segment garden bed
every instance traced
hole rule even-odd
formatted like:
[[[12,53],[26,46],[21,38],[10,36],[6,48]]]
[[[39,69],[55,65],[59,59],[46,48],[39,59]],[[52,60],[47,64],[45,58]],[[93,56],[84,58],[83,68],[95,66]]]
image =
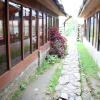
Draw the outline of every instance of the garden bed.
[[[83,82],[82,85],[83,86],[82,88],[85,89],[83,87],[84,87],[83,84],[84,86],[84,81],[85,79],[88,86],[90,92],[92,96],[95,100],[100,100],[100,77],[98,76],[98,72],[100,72],[100,70],[98,66],[95,62],[91,56],[88,51],[83,44],[84,43],[79,42],[78,43],[77,48],[78,46],[79,57],[81,69],[81,82]],[[86,90],[86,87],[85,88]]]

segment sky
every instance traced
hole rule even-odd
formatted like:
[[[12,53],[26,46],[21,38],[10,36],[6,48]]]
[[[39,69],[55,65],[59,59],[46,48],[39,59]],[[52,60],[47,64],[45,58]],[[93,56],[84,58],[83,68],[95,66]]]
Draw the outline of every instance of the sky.
[[[66,12],[67,13],[72,16],[75,17],[77,17],[81,4],[82,6],[82,1],[84,0],[61,0],[62,3]]]
[[[78,16],[79,10],[83,2],[83,0],[59,0],[63,5],[65,10],[67,14],[72,16],[75,20],[78,20],[76,21],[80,24],[83,24],[84,22],[84,18],[79,18]],[[60,18],[61,20],[60,19],[61,23],[63,23],[63,20],[64,22],[66,18],[65,18],[61,16]]]

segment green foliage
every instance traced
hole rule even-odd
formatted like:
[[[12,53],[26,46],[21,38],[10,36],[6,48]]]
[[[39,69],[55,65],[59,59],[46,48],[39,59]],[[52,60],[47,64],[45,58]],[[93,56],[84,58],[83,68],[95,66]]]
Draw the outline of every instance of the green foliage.
[[[77,25],[77,21],[71,18],[71,19],[67,21],[65,27],[65,31],[66,35],[70,35],[76,32],[77,32],[77,27],[76,29]]]
[[[57,86],[59,79],[60,75],[61,77],[62,64],[59,64],[59,68],[58,66],[57,68],[53,77],[53,78],[50,83],[48,89],[48,91],[51,91],[49,92],[53,94],[55,91],[55,87]]]
[[[21,53],[20,51],[22,50],[18,49],[16,52],[16,49],[12,49],[11,52],[11,58],[14,59],[22,54]]]
[[[60,59],[55,55],[49,55],[47,59],[45,60],[41,66],[37,68],[37,73],[36,71],[37,75],[40,75],[44,73],[47,69],[51,67],[51,65],[52,65],[60,61]]]
[[[77,45],[80,57],[80,60],[81,68],[87,76],[88,77],[99,78],[97,74],[98,72],[99,71],[100,71],[99,67],[97,65],[87,50],[82,43],[78,42],[78,45]]]
[[[1,64],[6,61],[6,55],[0,55],[0,64]]]
[[[49,64],[53,64],[59,62],[60,59],[59,59],[57,55],[49,55],[48,58],[48,62]]]
[[[30,51],[30,45],[25,45],[24,50],[24,52],[26,52]]]
[[[1,65],[3,61],[2,56],[1,54],[0,56],[0,63]]]
[[[22,91],[26,89],[27,84],[24,83],[20,85],[20,90]]]
[[[22,91],[21,90],[17,90],[17,92],[12,96],[11,100],[18,100],[18,96],[22,94]]]

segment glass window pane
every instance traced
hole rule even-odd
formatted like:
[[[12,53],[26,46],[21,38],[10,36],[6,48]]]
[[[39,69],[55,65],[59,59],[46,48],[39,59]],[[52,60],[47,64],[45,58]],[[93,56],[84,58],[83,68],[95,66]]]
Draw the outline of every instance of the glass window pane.
[[[32,10],[32,49],[33,51],[36,50],[36,44],[37,40],[36,31],[36,14],[35,10]]]
[[[91,18],[91,24],[90,37],[90,42],[92,43],[94,31],[93,28],[94,28],[93,23],[94,25],[93,18],[92,16]]]
[[[43,30],[44,34],[44,41],[46,44],[47,38],[46,40],[47,35],[46,30],[46,14],[44,12],[44,32]]]
[[[39,34],[40,42],[39,40],[40,44],[39,42],[40,46],[43,45],[43,36],[42,23],[42,14],[43,13],[39,12],[39,18],[38,16],[39,20]]]
[[[97,25],[96,16],[95,14],[94,21],[94,47],[96,47],[97,43]]]
[[[98,25],[99,23],[98,30],[98,49],[100,52],[100,12],[98,12],[98,23],[99,21]]]
[[[30,13],[30,9],[28,8],[23,7],[23,27],[24,41],[24,55],[25,57],[30,54],[30,39],[29,26],[29,21]]]
[[[90,18],[88,18],[87,21],[87,40],[90,41]]]
[[[21,33],[19,28],[20,26],[19,27],[20,23],[20,14],[19,14],[21,9],[20,8],[21,6],[17,4],[10,2],[9,3],[9,27],[10,39],[11,45],[10,43],[11,53],[11,65],[13,66],[19,62],[20,60],[21,62]]]
[[[6,48],[6,37],[4,31],[5,30],[3,26],[4,18],[5,13],[4,15],[5,3],[5,1],[3,0],[4,1],[0,1],[0,75],[4,73],[7,69],[7,61]]]

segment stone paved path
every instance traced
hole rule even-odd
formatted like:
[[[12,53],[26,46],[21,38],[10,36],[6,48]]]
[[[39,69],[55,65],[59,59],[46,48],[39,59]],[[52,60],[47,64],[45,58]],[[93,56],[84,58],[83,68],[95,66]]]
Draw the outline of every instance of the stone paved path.
[[[68,39],[68,54],[65,59],[64,62],[63,67],[62,74],[59,80],[59,83],[56,88],[56,93],[57,97],[61,98],[65,98],[63,99],[58,99],[61,100],[82,100],[81,95],[81,91],[80,76],[80,71],[78,58],[78,54],[77,50],[75,37],[72,38],[72,37]]]

